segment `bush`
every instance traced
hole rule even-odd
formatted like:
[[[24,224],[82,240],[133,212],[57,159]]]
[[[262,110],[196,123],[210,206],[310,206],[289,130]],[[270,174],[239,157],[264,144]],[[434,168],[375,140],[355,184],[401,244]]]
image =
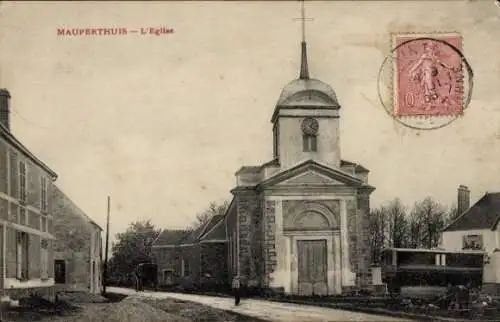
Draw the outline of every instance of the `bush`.
[[[197,291],[199,288],[194,282],[188,279],[182,279],[180,283],[176,288],[181,291]]]

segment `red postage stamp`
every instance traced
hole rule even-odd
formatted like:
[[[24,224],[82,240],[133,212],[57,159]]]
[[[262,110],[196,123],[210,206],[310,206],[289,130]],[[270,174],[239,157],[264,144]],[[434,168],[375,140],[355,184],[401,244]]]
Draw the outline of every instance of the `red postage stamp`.
[[[464,75],[462,65],[462,41],[459,35],[450,34],[435,36],[403,35],[395,35],[395,49],[394,110],[394,116],[457,116],[463,114],[464,102]]]

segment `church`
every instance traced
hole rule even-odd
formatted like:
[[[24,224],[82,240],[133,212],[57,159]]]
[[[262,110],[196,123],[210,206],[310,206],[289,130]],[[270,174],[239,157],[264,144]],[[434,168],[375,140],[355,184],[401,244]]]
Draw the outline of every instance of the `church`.
[[[310,77],[308,68],[307,45],[303,35],[301,46],[301,61],[299,77],[286,85],[281,92],[271,117],[274,153],[272,160],[257,166],[242,166],[236,173],[236,187],[231,190],[233,198],[225,215],[195,232],[196,240],[188,242],[162,240],[162,235],[154,246],[159,267],[173,276],[177,270],[184,277],[188,266],[190,274],[201,276],[208,274],[216,275],[230,283],[232,277],[238,275],[245,286],[262,289],[271,289],[284,294],[313,295],[334,295],[370,282],[370,264],[367,229],[370,195],[375,188],[368,184],[368,170],[361,165],[341,158],[339,125],[341,107],[331,86],[319,80]],[[187,264],[189,258],[197,262]]]

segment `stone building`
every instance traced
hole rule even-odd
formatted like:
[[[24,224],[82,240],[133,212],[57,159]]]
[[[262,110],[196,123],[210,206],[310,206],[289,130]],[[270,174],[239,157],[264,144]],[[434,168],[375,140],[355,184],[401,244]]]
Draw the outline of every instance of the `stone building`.
[[[209,266],[211,260],[218,262],[220,271],[226,267],[219,262],[227,260],[227,284],[231,276],[239,275],[244,285],[257,288],[272,289],[289,294],[316,295],[337,294],[360,285],[370,283],[370,261],[367,240],[367,226],[370,196],[375,188],[368,184],[368,170],[360,165],[341,158],[339,125],[340,121],[340,105],[333,89],[322,81],[310,78],[307,63],[306,44],[303,40],[300,76],[285,86],[281,93],[271,117],[274,153],[272,161],[256,166],[244,166],[236,172],[236,186],[232,191],[233,199],[225,216],[210,229],[221,236],[200,236],[198,244],[202,246],[203,240],[218,240],[218,243],[206,243],[212,247],[220,247],[225,244],[226,253],[215,257],[201,257],[200,265]],[[164,245],[163,249],[176,249],[176,256],[187,256],[187,250]]]
[[[51,201],[49,197],[52,192],[53,184],[57,177],[56,173],[48,167],[15,138],[10,128],[10,93],[3,88],[0,92],[0,266],[0,288],[3,300],[9,298],[14,299],[34,293],[51,298],[54,294],[53,255],[53,216],[51,210]]]
[[[159,272],[159,283],[162,285],[173,285],[180,284],[184,281],[188,281],[195,285],[199,285],[204,284],[210,281],[215,281],[221,284],[225,284],[228,280],[227,271],[227,247],[225,226],[216,224],[223,222],[223,216],[214,216],[211,220],[193,231],[180,231],[164,230],[154,244],[153,249]],[[218,229],[214,229],[217,225]]]
[[[56,238],[54,242],[54,265],[56,290],[87,291],[93,293],[100,293],[102,289],[102,228],[98,225],[90,218],[66,195],[55,184],[50,197],[52,205],[52,210],[54,225],[54,229],[53,233]]]
[[[307,63],[306,44],[303,40],[300,76],[285,86],[281,93],[272,116],[274,156],[273,160],[258,166],[243,166],[236,174],[237,185],[232,191],[234,198],[225,219],[228,242],[230,275],[238,274],[247,285],[276,289],[288,294],[317,295],[338,294],[345,290],[370,281],[369,271],[370,261],[367,240],[367,224],[370,195],[374,188],[368,184],[368,170],[360,165],[341,158],[339,125],[340,121],[340,105],[333,89],[322,81],[310,78]]]

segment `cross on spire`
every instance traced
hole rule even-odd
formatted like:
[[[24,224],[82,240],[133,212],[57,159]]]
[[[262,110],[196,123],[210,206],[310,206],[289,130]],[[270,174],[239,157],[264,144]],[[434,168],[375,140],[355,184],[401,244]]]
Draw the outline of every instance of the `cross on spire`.
[[[305,13],[305,11],[304,0],[301,0],[301,18],[296,18],[293,20],[300,20],[301,22],[301,27],[302,37],[301,48],[302,50],[300,74],[299,79],[309,79],[309,74],[308,70],[307,57],[306,34],[306,27],[305,22],[307,21],[311,21],[314,19],[310,18],[306,18]]]

